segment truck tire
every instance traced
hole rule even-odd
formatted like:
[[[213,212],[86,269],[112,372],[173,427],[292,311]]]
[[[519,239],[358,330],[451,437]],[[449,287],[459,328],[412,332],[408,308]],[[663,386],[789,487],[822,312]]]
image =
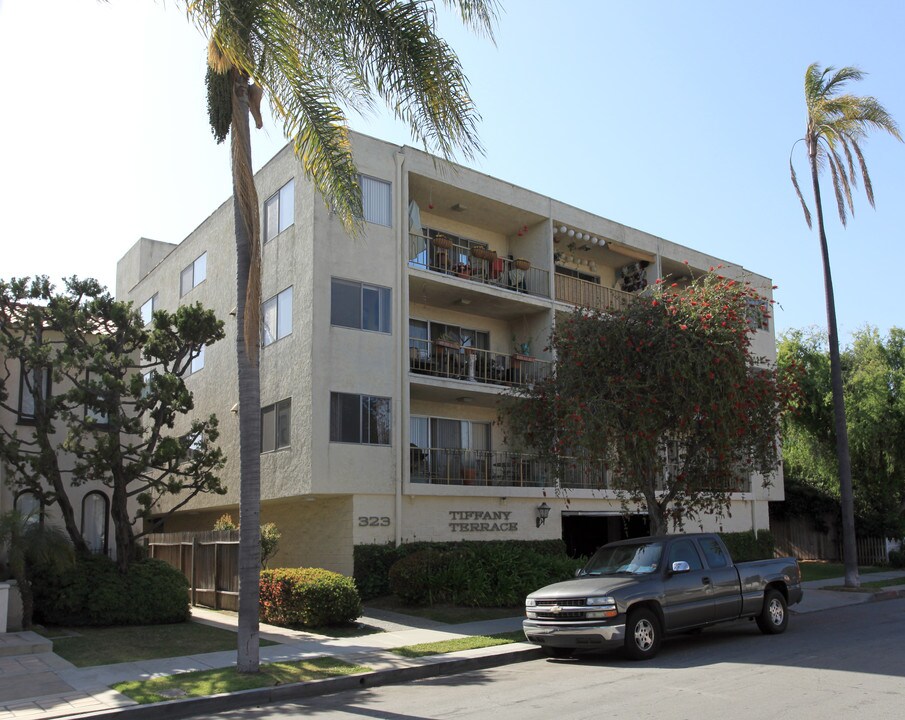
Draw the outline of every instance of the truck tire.
[[[627,619],[625,631],[624,650],[626,655],[633,660],[647,660],[653,658],[658,652],[661,640],[661,629],[658,617],[652,610],[643,607],[630,612]]]
[[[786,601],[783,595],[775,589],[769,589],[765,592],[763,608],[756,618],[757,625],[763,634],[781,634],[787,629],[789,618]]]

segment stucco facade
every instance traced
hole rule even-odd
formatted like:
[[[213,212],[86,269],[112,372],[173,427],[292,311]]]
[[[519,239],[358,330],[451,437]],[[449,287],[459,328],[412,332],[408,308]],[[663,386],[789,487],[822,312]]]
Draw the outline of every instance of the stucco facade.
[[[291,324],[260,352],[262,408],[291,401],[289,434],[262,454],[262,522],[276,522],[284,536],[273,565],[319,565],[350,574],[354,544],[438,540],[541,539],[565,537],[573,546],[622,533],[621,504],[603,478],[584,476],[562,492],[555,489],[558,480],[519,448],[508,448],[497,420],[497,401],[506,388],[549,370],[552,359],[544,349],[557,316],[580,304],[630,302],[629,280],[673,276],[721,264],[726,275],[751,281],[769,302],[772,282],[734,265],[463,167],[448,165],[421,151],[354,134],[353,145],[358,169],[367,179],[371,217],[361,238],[350,239],[305,178],[288,145],[255,176],[264,219],[272,197],[287,211],[287,183],[293,181],[291,214],[263,245],[263,300],[291,289]],[[200,302],[226,321],[226,338],[206,350],[204,367],[187,379],[199,414],[216,413],[220,419],[226,496],[198,497],[169,521],[165,530],[209,529],[223,512],[238,513],[238,437],[235,353],[235,257],[232,202],[228,200],[178,246],[142,239],[118,263],[117,296],[141,306],[154,296],[157,308],[175,309],[180,303]],[[733,495],[731,517],[711,521],[704,529],[742,530],[768,527],[767,501],[782,499],[782,477],[778,474],[767,488],[755,477],[748,491]],[[769,319],[756,334],[754,352],[775,360],[773,325]],[[204,254],[206,274],[194,287],[181,294],[180,275]],[[339,305],[355,316],[349,293],[361,288],[360,327],[352,327]],[[552,508],[548,520],[538,527],[537,508],[543,501]],[[358,437],[354,425],[355,395],[364,409]]]

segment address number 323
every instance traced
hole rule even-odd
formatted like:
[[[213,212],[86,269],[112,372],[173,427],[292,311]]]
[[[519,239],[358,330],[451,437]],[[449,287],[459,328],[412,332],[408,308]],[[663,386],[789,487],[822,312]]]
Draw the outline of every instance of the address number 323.
[[[391,525],[390,517],[386,516],[358,516],[358,523],[359,527],[386,527]]]

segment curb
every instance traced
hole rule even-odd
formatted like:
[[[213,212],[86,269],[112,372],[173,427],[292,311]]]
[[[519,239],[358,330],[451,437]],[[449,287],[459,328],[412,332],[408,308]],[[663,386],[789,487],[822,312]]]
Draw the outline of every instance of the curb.
[[[79,714],[70,714],[59,718],[104,719],[127,718],[131,720],[166,718],[172,719],[208,714],[317,696],[358,689],[388,685],[479,670],[538,659],[545,657],[542,648],[531,646],[494,654],[465,658],[453,658],[427,662],[421,665],[373,671],[356,675],[329,678],[266,688],[246,690],[212,696],[141,705],[131,705],[108,710]]]

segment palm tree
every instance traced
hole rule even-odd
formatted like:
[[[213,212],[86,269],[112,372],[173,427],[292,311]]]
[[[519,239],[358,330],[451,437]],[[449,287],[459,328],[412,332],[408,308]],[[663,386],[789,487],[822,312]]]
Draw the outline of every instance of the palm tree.
[[[860,145],[870,130],[884,130],[901,142],[902,138],[894,120],[874,97],[839,94],[848,82],[862,80],[864,73],[855,67],[821,69],[815,62],[808,67],[805,76],[805,96],[807,108],[807,129],[803,139],[808,151],[824,276],[836,445],[842,511],[843,547],[846,587],[860,586],[854,522],[854,508],[851,469],[833,288],[819,185],[819,170],[829,165],[840,219],[844,227],[847,222],[846,206],[854,216],[852,188],[857,188],[856,157],[868,201],[874,206],[873,188]],[[812,227],[810,212],[802,194],[790,159],[792,181],[803,208],[808,227]]]
[[[343,108],[369,110],[378,96],[429,150],[449,158],[456,149],[469,158],[482,151],[475,131],[478,117],[468,91],[468,83],[455,53],[436,33],[436,0],[184,0],[187,15],[209,40],[208,103],[212,127],[218,142],[231,135],[237,268],[237,353],[239,396],[240,464],[240,534],[238,671],[257,672],[259,659],[258,617],[260,554],[260,382],[257,362],[260,331],[260,225],[258,199],[253,180],[250,144],[249,111],[261,128],[260,101],[265,96],[276,118],[280,119],[305,172],[348,231],[355,236],[362,228],[362,201]],[[491,38],[497,14],[497,0],[442,0],[457,10],[466,26]]]

